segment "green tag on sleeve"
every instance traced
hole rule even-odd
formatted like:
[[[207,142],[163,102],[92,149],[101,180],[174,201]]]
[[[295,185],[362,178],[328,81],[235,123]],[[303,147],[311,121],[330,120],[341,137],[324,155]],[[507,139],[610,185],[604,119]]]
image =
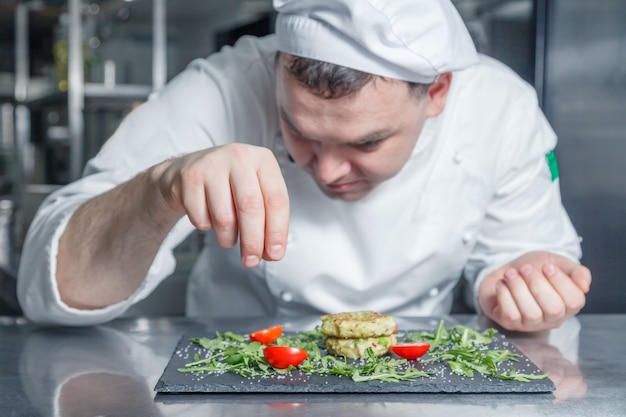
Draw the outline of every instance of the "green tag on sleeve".
[[[551,174],[551,180],[554,181],[559,178],[559,174],[557,158],[554,152],[555,151],[550,151],[550,152],[546,154],[547,163]]]

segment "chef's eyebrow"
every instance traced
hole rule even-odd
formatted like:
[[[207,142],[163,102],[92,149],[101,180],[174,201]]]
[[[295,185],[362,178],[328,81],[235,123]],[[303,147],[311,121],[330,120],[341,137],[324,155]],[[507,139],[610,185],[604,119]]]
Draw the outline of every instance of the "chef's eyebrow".
[[[393,135],[398,131],[389,129],[380,130],[368,133],[354,141],[351,141],[349,144],[357,145],[370,142],[373,142],[385,139]],[[283,108],[281,108],[280,113],[281,117],[284,122],[295,134],[304,139],[313,141],[318,140],[311,137],[302,132],[291,120]]]
[[[291,120],[286,113],[284,108],[281,107],[280,114],[282,119],[287,126],[297,135],[303,138],[308,140],[312,140],[313,139],[309,137],[299,130]]]

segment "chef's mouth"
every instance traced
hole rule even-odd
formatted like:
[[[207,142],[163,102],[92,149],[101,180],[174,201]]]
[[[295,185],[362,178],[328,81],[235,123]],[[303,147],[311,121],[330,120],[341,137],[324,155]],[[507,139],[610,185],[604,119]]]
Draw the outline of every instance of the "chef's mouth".
[[[328,195],[329,197],[347,201],[355,201],[360,199],[371,191],[371,187],[369,187],[367,182],[362,180],[357,180],[355,181],[338,183],[336,184],[330,184],[318,183],[318,185],[324,193]]]
[[[347,182],[336,184],[323,184],[323,187],[332,192],[339,193],[348,192],[354,190],[359,185],[359,181],[354,181],[352,182]]]

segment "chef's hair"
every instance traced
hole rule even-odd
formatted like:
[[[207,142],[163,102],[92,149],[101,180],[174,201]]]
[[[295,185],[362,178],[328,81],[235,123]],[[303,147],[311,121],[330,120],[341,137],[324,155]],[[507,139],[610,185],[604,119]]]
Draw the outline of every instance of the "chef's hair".
[[[367,73],[362,71],[335,64],[297,56],[284,53],[278,52],[276,58],[277,65],[280,63],[280,56],[284,55],[289,58],[285,61],[284,68],[298,81],[305,85],[315,94],[331,99],[344,97],[358,92],[368,83],[376,79],[389,79],[389,78]],[[431,84],[403,81],[407,84],[411,92],[414,92],[418,98],[424,97]]]

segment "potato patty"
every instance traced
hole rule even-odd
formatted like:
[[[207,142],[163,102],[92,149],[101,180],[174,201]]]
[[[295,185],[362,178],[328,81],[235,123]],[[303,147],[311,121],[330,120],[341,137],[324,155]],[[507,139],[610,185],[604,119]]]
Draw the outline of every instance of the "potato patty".
[[[379,336],[388,336],[394,334],[396,327],[396,323],[392,316],[382,314],[372,311],[359,311],[357,312],[349,312],[325,315],[321,316],[322,324],[320,330],[324,335],[339,338],[367,338]]]
[[[348,339],[344,338],[328,337],[325,340],[326,347],[329,353],[334,355],[341,356],[352,359],[357,359],[367,357],[366,350],[371,347],[374,356],[382,356],[388,352],[390,346],[396,344],[396,336],[392,334],[389,336],[383,336],[364,338],[354,338]]]

